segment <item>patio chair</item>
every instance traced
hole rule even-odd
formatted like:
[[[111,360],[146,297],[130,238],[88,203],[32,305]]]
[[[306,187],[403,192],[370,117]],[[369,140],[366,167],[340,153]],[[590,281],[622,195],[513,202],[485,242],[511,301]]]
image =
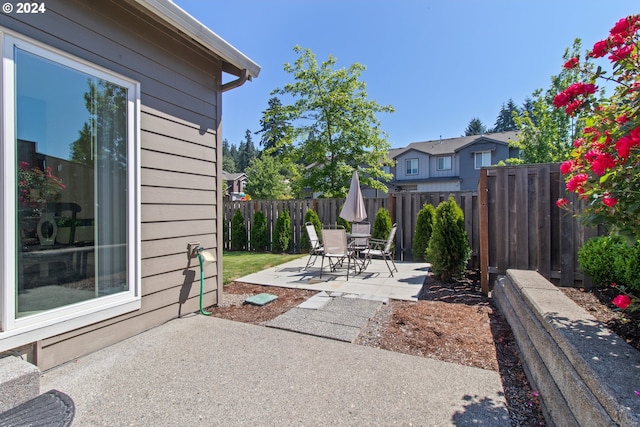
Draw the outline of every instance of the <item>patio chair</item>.
[[[383,258],[393,278],[393,271],[398,271],[394,261],[394,255],[392,247],[397,229],[397,224],[393,224],[392,228],[387,239],[386,240],[376,239],[369,239],[369,248],[364,250],[361,253],[365,256],[366,262],[365,260],[366,265],[370,264],[372,258]],[[393,270],[390,265],[389,260],[393,266]]]
[[[344,228],[339,228],[337,229],[323,229],[322,232],[323,251],[321,265],[320,278],[322,278],[323,267],[325,258],[327,258],[331,271],[335,271],[337,267],[342,265],[344,260],[347,259],[347,280],[348,280],[351,267],[351,261],[354,253],[349,248],[347,242],[346,232]]]
[[[308,221],[305,225],[306,229],[309,239],[310,243],[309,258],[305,267],[304,270],[307,270],[308,267],[314,265],[316,260],[319,255],[322,255],[324,250],[317,235],[317,233],[314,224]]]

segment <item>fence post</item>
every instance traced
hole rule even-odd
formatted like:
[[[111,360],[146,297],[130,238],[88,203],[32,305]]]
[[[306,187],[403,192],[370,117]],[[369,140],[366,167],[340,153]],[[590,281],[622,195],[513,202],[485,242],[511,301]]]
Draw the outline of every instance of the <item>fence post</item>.
[[[483,168],[480,171],[478,195],[479,205],[479,209],[478,213],[479,217],[479,234],[480,240],[479,244],[480,258],[480,272],[481,290],[484,295],[488,295],[489,291],[489,276],[488,267],[489,253],[488,212],[488,206],[487,202],[488,196],[487,191],[487,170]]]

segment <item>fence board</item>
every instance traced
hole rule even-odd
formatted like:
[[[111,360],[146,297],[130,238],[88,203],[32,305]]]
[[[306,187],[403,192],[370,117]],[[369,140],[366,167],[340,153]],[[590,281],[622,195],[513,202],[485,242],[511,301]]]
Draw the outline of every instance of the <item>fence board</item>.
[[[551,214],[551,203],[550,173],[548,165],[543,165],[537,175],[536,188],[537,196],[537,227],[535,228],[539,243],[536,248],[537,252],[537,270],[545,277],[550,277],[551,269],[551,224],[550,220]]]
[[[529,225],[528,186],[528,168],[517,168],[515,172],[514,188],[515,198],[512,206],[513,218],[515,218],[515,233],[511,233],[515,239],[515,248],[514,259],[516,268],[525,270],[529,268]]]

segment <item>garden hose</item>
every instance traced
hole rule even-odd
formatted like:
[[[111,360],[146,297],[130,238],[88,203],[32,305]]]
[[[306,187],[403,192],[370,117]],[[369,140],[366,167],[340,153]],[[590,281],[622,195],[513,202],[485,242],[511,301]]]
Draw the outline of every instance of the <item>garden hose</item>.
[[[200,249],[198,253],[198,257],[200,269],[200,286],[199,305],[200,313],[207,316],[212,314],[212,313],[204,310],[203,307],[204,282],[204,275],[203,260],[202,249]]]

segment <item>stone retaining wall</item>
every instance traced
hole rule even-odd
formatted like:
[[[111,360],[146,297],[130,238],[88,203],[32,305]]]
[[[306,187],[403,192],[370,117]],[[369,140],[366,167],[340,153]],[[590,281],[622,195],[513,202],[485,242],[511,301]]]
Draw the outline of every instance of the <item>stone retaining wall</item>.
[[[491,294],[513,330],[527,376],[533,388],[539,392],[545,416],[549,425],[568,426],[640,426],[640,397],[634,393],[640,389],[640,353],[600,323],[537,272],[518,270],[508,270],[506,276],[499,277]]]

